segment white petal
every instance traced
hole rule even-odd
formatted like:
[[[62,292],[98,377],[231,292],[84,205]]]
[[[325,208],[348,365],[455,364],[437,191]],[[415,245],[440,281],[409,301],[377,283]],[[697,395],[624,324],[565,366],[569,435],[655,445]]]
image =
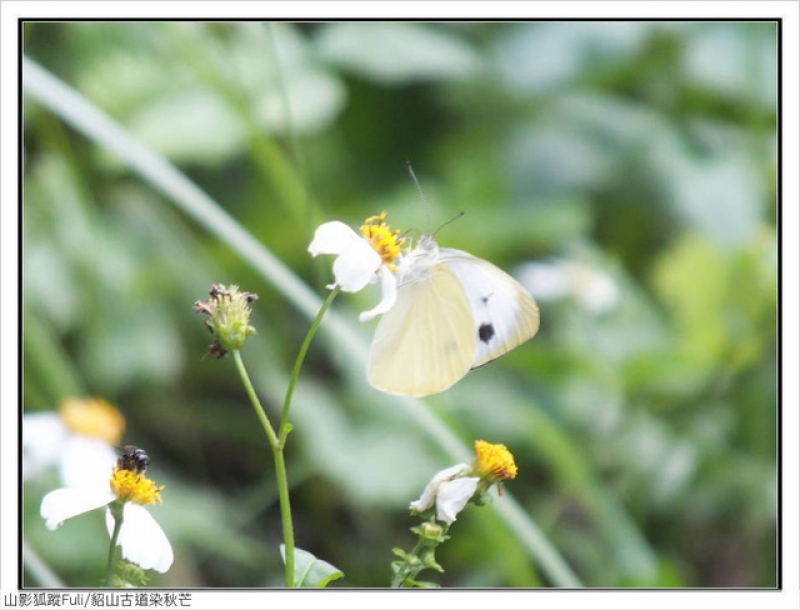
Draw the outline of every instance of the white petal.
[[[474,494],[480,479],[477,477],[465,477],[442,483],[436,498],[437,516],[437,520],[443,521],[449,525],[455,520],[458,513],[463,509],[466,504]]]
[[[316,257],[321,254],[341,254],[348,250],[356,241],[365,241],[356,232],[347,225],[339,221],[331,221],[321,225],[316,229],[314,237],[308,249],[312,256]]]
[[[378,271],[382,289],[382,298],[376,307],[371,310],[361,313],[358,319],[362,322],[368,321],[379,315],[385,314],[394,306],[397,296],[397,283],[395,275],[390,271],[388,267],[381,265]]]
[[[333,265],[335,284],[327,287],[339,286],[346,292],[358,292],[374,279],[374,274],[381,265],[381,258],[362,237],[345,224],[339,221],[332,221],[321,225],[317,228],[314,238],[309,246],[308,251],[314,256],[322,254],[334,254],[339,255]]]
[[[23,418],[23,478],[27,480],[36,476],[48,467],[57,464],[63,448],[68,432],[61,418],[55,412],[27,413]]]
[[[115,498],[107,484],[107,489],[76,489],[66,488],[58,489],[49,493],[43,498],[40,509],[40,514],[46,521],[46,525],[49,529],[53,530],[60,526],[65,520],[92,510],[103,507],[115,499]]]
[[[375,274],[378,269],[383,267],[381,258],[376,251],[372,249],[366,241],[359,238],[358,242],[353,243],[349,249],[338,256],[333,265],[333,270],[336,284],[340,286],[343,291],[352,293],[360,291],[375,279]]]
[[[410,504],[410,509],[421,512],[433,506],[435,500],[440,486],[445,482],[451,480],[464,471],[469,469],[469,466],[465,464],[459,464],[443,470],[436,474],[427,485],[420,498]]]
[[[174,555],[170,542],[157,522],[143,506],[129,502],[124,505],[123,512],[123,522],[117,543],[121,546],[123,558],[137,564],[143,569],[154,569],[159,572],[164,573],[172,566]],[[106,513],[106,525],[111,537],[115,523],[110,511]]]
[[[112,446],[100,439],[77,435],[72,435],[67,439],[61,456],[59,465],[62,482],[67,487],[79,488],[107,486],[114,466],[117,460],[116,454]]]

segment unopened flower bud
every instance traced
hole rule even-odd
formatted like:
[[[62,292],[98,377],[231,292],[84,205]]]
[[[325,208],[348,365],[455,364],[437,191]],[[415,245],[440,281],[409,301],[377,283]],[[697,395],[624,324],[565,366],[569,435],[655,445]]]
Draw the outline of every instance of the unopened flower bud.
[[[234,285],[227,287],[216,283],[211,289],[209,301],[197,301],[194,305],[194,311],[205,318],[205,322],[215,340],[210,346],[206,354],[222,358],[228,351],[241,349],[250,333],[255,333],[255,328],[249,325],[250,309],[249,304],[258,299],[256,294],[239,291],[238,287]]]
[[[441,537],[444,532],[444,528],[437,523],[428,521],[420,524],[420,537],[430,540],[440,541]]]

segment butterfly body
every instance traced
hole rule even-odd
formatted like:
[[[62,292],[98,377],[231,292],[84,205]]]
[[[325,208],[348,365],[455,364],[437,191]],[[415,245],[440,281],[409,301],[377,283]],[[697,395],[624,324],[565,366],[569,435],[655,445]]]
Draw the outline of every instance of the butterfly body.
[[[391,393],[419,396],[440,392],[452,386],[472,369],[486,364],[531,338],[539,328],[539,313],[535,302],[516,280],[492,264],[460,250],[439,247],[431,236],[423,235],[417,247],[399,263],[396,274],[398,287],[397,301],[392,309],[383,316],[376,330],[370,353],[368,377],[373,386]]]

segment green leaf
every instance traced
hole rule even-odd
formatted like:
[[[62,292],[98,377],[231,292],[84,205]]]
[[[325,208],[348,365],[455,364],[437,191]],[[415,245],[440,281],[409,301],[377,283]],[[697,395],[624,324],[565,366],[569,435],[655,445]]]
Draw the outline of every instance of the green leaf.
[[[420,588],[440,588],[440,585],[436,583],[428,581],[422,581],[407,579],[405,585],[406,587],[410,586],[414,586]]]
[[[344,573],[325,561],[318,559],[312,554],[299,548],[295,548],[295,586],[300,587],[309,587],[322,588],[332,581],[343,577]],[[280,545],[281,555],[285,563],[285,545]]]
[[[285,133],[290,129],[299,133],[310,133],[323,130],[333,123],[344,109],[347,99],[347,92],[344,82],[336,75],[319,64],[306,37],[296,28],[285,24],[271,24],[266,29],[256,24],[238,24],[230,46],[218,49],[220,57],[224,63],[230,56],[239,86],[246,89],[253,115],[258,124],[271,132]]]
[[[367,417],[353,418],[336,404],[330,393],[301,379],[295,394],[292,418],[303,443],[309,447],[309,455],[318,470],[347,492],[348,497],[353,501],[374,506],[396,507],[406,505],[410,499],[417,496],[435,471],[436,463],[434,456],[421,438],[400,426],[387,426],[378,422],[365,421]],[[341,448],[350,445],[358,447],[358,451],[346,452]],[[393,472],[391,477],[381,476],[381,472]],[[402,469],[395,468],[398,463],[404,464]],[[364,464],[370,464],[371,468],[364,468]]]
[[[485,66],[483,59],[470,45],[444,28],[435,28],[405,23],[335,23],[323,28],[317,40],[320,55],[332,63],[377,83],[396,84],[429,80],[454,80],[472,77]]]
[[[217,165],[243,150],[248,140],[247,123],[237,114],[217,92],[199,88],[172,93],[140,108],[130,121],[132,131],[150,147],[177,162]]]
[[[681,340],[682,358],[697,367],[713,370],[729,350],[734,329],[728,321],[730,308],[726,302],[726,294],[733,276],[730,260],[724,251],[708,238],[697,234],[686,234],[661,255],[654,266],[653,282],[656,293],[672,318]]]

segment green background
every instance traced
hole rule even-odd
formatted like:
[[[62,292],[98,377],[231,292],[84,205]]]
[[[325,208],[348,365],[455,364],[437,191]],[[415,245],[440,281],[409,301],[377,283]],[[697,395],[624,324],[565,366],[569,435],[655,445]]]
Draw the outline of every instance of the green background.
[[[463,249],[516,274],[527,261],[574,260],[614,280],[616,300],[599,312],[574,299],[540,300],[541,328],[535,339],[427,402],[426,409],[470,447],[475,438],[508,445],[520,471],[490,507],[467,508],[436,555],[446,573],[422,575],[447,587],[535,587],[555,584],[496,506],[513,496],[584,585],[596,587],[775,587],[776,574],[776,179],[777,27],[774,23],[576,22],[527,23],[28,23],[24,28],[24,53],[122,124],[146,148],[173,163],[322,297],[331,278],[330,258],[311,259],[306,250],[317,224],[337,218],[355,227],[384,209],[393,228],[429,231],[463,210],[467,213],[436,236],[441,245]],[[153,479],[166,486],[163,505],[151,511],[171,539],[177,558],[169,573],[153,575],[152,585],[226,587],[282,586],[280,523],[271,454],[230,359],[202,359],[209,336],[191,306],[218,282],[260,294],[251,320],[258,331],[243,350],[244,360],[274,423],[291,368],[310,321],[263,273],[111,152],[77,132],[28,94],[24,106],[24,412],[51,410],[69,396],[101,396],[119,407],[128,422],[124,441],[147,449]],[[287,456],[297,545],[345,572],[335,587],[387,586],[393,547],[412,548],[408,507],[434,473],[455,463],[406,405],[367,387],[361,358],[320,331],[301,374]],[[71,520],[55,533],[45,530],[38,501],[59,482],[48,476],[24,485],[24,532],[27,543],[70,586],[96,586],[104,572],[107,539],[100,512]],[[375,325],[356,320],[379,299],[377,288],[337,298],[333,310],[367,342]],[[425,210],[404,167],[411,160],[429,204]],[[27,570],[25,585],[42,584]]]

